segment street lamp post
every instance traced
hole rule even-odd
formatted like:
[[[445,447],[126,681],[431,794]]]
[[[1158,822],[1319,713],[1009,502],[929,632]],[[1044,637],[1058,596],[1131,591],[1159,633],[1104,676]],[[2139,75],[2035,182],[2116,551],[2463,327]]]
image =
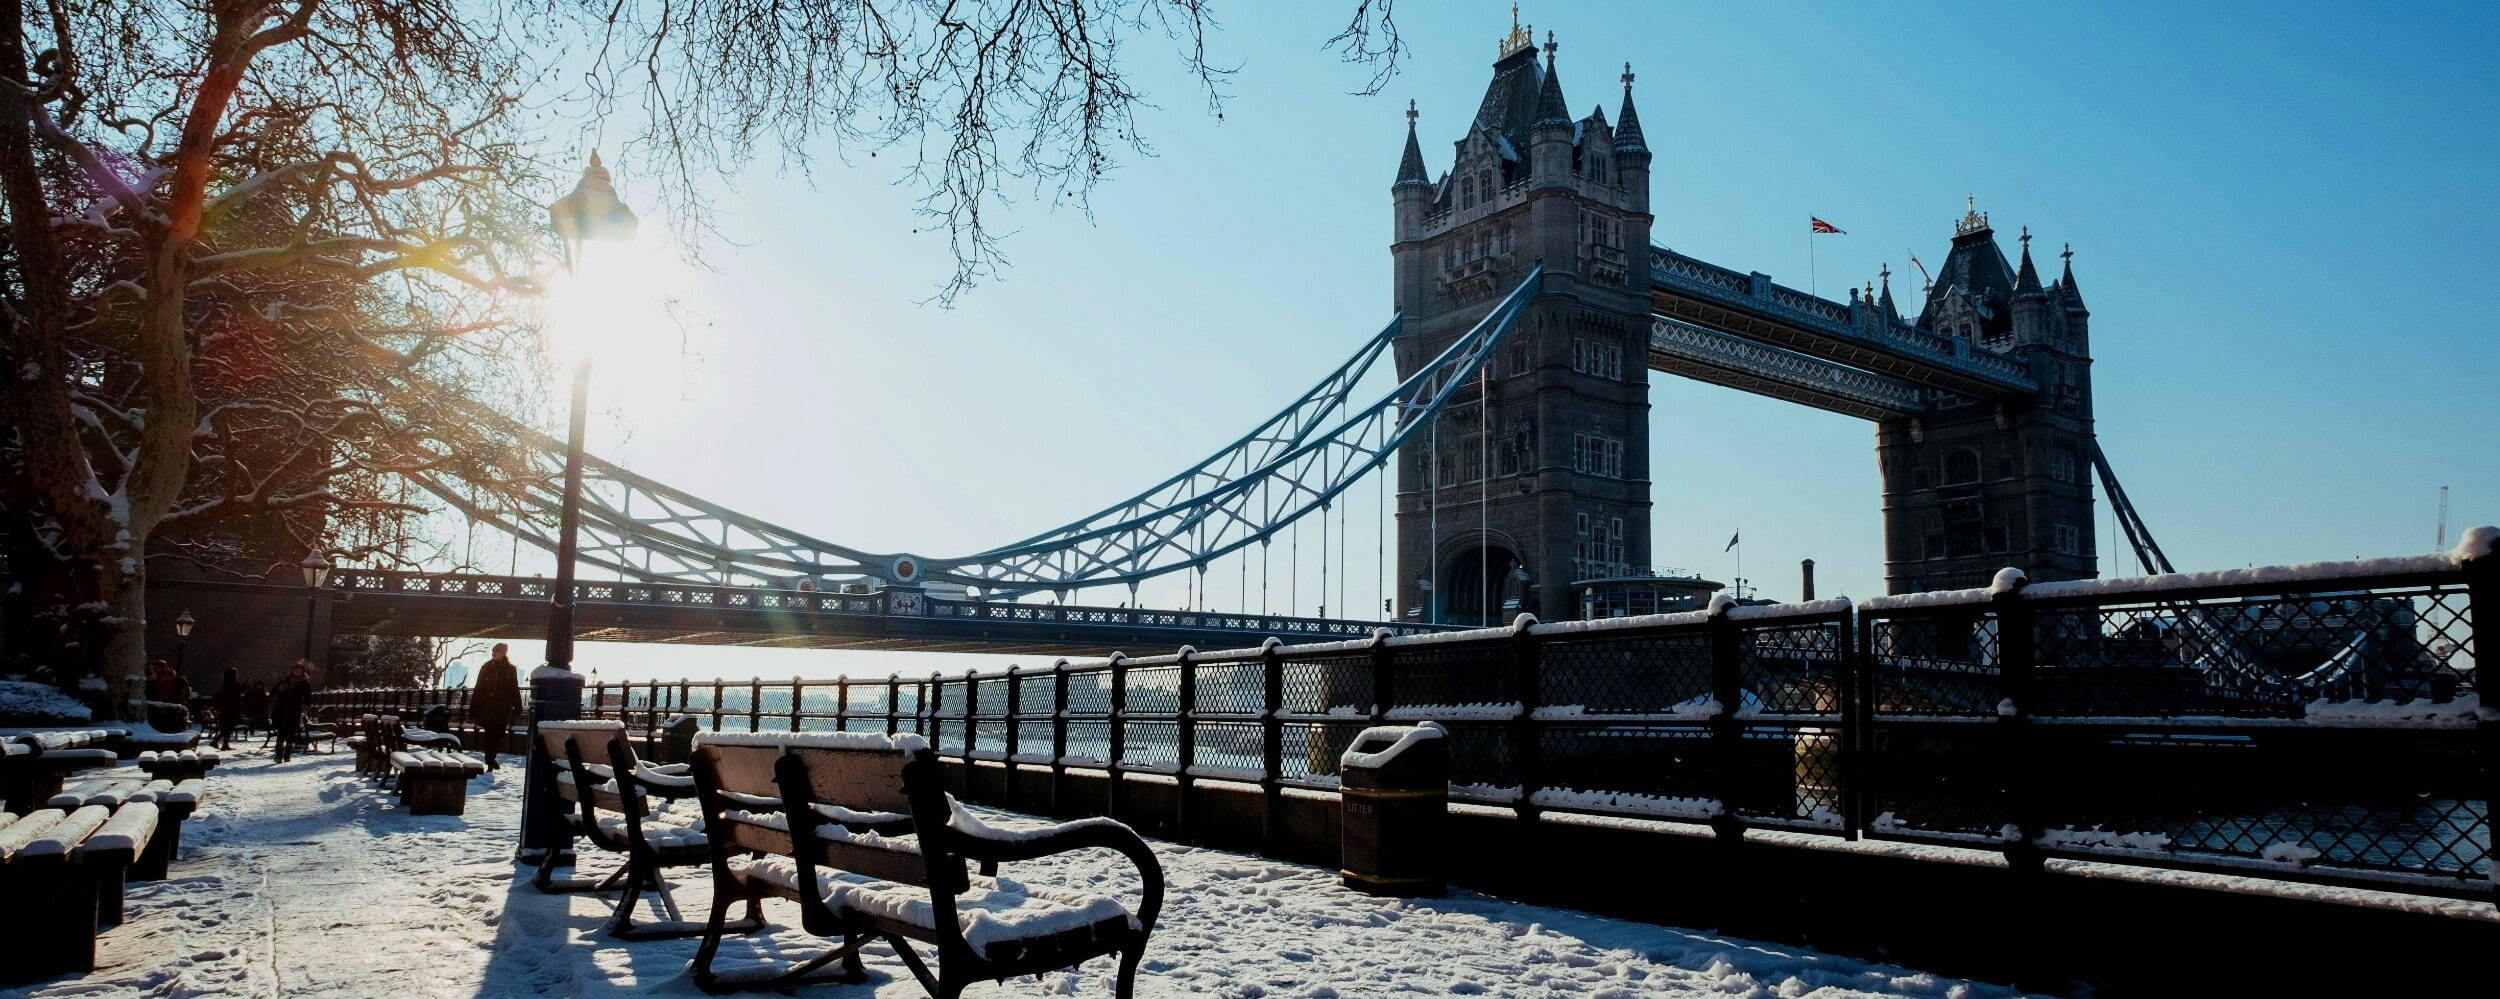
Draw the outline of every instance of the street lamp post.
[[[524,779],[525,810],[520,857],[535,860],[550,850],[558,852],[558,864],[569,863],[572,843],[563,819],[564,807],[549,781],[541,777],[549,765],[535,726],[542,721],[565,721],[579,718],[584,680],[572,668],[574,648],[573,603],[590,358],[584,351],[572,368],[568,434],[560,507],[556,570],[551,589],[544,665],[531,672],[532,723]],[[594,152],[577,187],[550,207],[551,228],[562,243],[567,271],[578,276],[583,266],[582,252],[585,242],[621,242],[632,238],[639,221],[617,195],[610,175]]]
[[[307,594],[307,613],[303,644],[302,658],[309,663],[314,661],[314,643],[318,597],[332,567],[328,559],[316,551],[308,554],[299,565]]]
[[[176,670],[179,675],[184,672],[188,638],[194,629],[196,621],[186,607],[173,623],[178,638],[176,662]]]

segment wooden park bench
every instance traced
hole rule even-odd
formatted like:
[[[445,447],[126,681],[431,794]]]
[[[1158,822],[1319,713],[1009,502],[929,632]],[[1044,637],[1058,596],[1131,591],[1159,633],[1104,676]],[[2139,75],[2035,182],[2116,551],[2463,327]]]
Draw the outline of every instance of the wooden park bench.
[[[135,761],[137,767],[154,778],[177,781],[203,777],[221,762],[222,756],[215,748],[202,749],[185,749],[177,751],[142,751]]]
[[[25,814],[61,790],[67,774],[114,766],[119,762],[115,751],[103,745],[111,736],[110,731],[92,730],[48,730],[24,732],[6,739],[22,751],[7,754],[7,764],[0,764],[0,797],[9,813]]]
[[[126,876],[131,881],[163,880],[171,860],[179,853],[182,825],[194,812],[206,794],[204,778],[176,780],[110,776],[83,780],[50,797],[43,806],[69,812],[92,805],[116,810],[127,804],[149,803],[155,806],[157,818],[153,832]]]
[[[417,815],[459,815],[465,812],[466,786],[469,780],[486,772],[485,762],[463,752],[424,748],[406,748],[391,752],[387,765],[396,772],[396,787],[408,812]]]
[[[703,865],[711,858],[705,826],[694,810],[669,806],[697,794],[684,766],[656,767],[638,759],[621,721],[550,721],[537,725],[555,790],[572,808],[567,817],[573,832],[603,850],[624,855],[624,865],[603,880],[578,879],[558,881],[553,876],[559,850],[544,855],[532,883],[545,892],[622,891],[607,933],[622,939],[682,938],[705,933],[705,925],[684,923],[636,925],[632,917],[642,892],[653,891],[668,905],[666,869]],[[762,926],[760,917],[734,928],[741,932]]]
[[[1107,818],[1085,819],[1029,830],[994,830],[957,806],[945,789],[941,765],[920,736],[859,733],[704,734],[698,738],[693,773],[713,838],[714,906],[694,966],[696,984],[707,991],[749,987],[784,988],[815,981],[863,979],[858,950],[873,937],[887,941],[933,998],[954,999],[972,982],[1074,967],[1093,956],[1117,956],[1116,996],[1126,999],[1162,902],[1163,872],[1148,845],[1129,827]],[[751,918],[765,896],[797,900],[807,932],[842,942],[818,958],[787,968],[738,969],[726,975],[712,967],[731,904],[744,900]],[[1028,860],[1084,848],[1113,849],[1133,862],[1142,881],[1142,905],[1133,913],[1110,895],[1024,885],[1007,879],[969,874],[967,861],[992,874],[999,863]],[[934,945],[937,969],[933,974],[909,940]],[[809,976],[836,959],[842,963],[838,976]]]
[[[0,900],[0,982],[29,982],[70,971],[93,971],[95,964],[95,938],[99,929],[121,923],[125,876],[152,838],[159,819],[157,803],[124,801],[117,805],[85,804],[72,809],[44,808],[20,816],[0,815]]]
[[[378,781],[386,779],[390,773],[390,754],[401,748],[400,735],[401,727],[397,716],[368,713],[359,716],[354,725],[355,733],[341,740],[355,755],[357,773]]]

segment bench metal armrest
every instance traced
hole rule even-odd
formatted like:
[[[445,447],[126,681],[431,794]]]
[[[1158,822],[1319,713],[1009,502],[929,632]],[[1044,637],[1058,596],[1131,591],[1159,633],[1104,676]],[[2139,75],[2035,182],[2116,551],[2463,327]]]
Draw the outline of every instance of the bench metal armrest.
[[[1159,861],[1143,838],[1127,825],[1108,818],[1086,818],[1030,830],[1000,831],[979,824],[976,818],[969,830],[950,820],[946,825],[949,852],[983,863],[985,870],[994,870],[994,863],[1028,860],[1086,848],[1108,849],[1122,854],[1134,865],[1143,883],[1142,903],[1136,915],[1141,932],[1151,932],[1162,903],[1164,875]],[[957,807],[956,817],[969,817]]]
[[[652,793],[662,797],[679,798],[691,796],[697,792],[694,778],[683,770],[684,765],[678,765],[674,774],[667,768],[656,767],[646,762],[638,765],[631,775],[632,780],[650,789]]]

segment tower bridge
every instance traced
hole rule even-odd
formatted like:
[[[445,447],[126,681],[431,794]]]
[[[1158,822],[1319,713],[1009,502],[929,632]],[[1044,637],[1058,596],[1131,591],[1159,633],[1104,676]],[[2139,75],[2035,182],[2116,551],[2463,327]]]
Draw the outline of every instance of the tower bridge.
[[[1427,167],[1414,103],[1391,193],[1394,316],[1338,366],[1232,444],[1132,497],[1020,541],[950,558],[863,550],[776,525],[590,455],[585,461],[578,566],[615,577],[576,584],[582,639],[837,648],[1075,652],[1343,637],[1486,624],[1525,610],[1549,620],[1579,616],[1578,582],[1640,575],[1652,556],[1652,520],[1648,377],[1655,370],[1873,422],[1881,474],[1887,586],[1894,593],[1975,586],[2008,564],[2043,582],[2096,574],[2092,478],[2096,469],[2142,562],[2167,571],[2094,438],[2088,316],[2068,253],[2058,278],[2043,282],[2023,232],[2018,264],[2003,254],[1987,217],[1970,205],[1914,317],[1898,308],[1888,278],[1837,302],[1662,246],[1653,230],[1651,152],[1627,64],[1617,113],[1569,113],[1552,35],[1541,48],[1515,27],[1438,175]],[[1395,462],[1396,585],[1386,621],[1333,617],[1207,610],[1205,574],[1217,560],[1239,560],[1243,572],[1301,524],[1326,532],[1355,486]],[[325,617],[337,630],[518,637],[542,630],[549,583],[513,577],[350,570],[335,573]],[[413,478],[466,517],[553,553],[564,443],[481,406],[473,418],[508,434],[533,463],[517,505],[480,504],[467,484],[436,472]],[[1196,587],[1195,610],[1146,610],[1137,599],[1141,582],[1179,574]],[[1080,607],[1072,595],[1124,586],[1129,600]],[[210,584],[168,580],[166,601]],[[868,580],[870,593],[841,593],[842,580]]]
[[[2043,581],[2096,575],[2092,472],[2099,469],[2147,566],[2164,564],[2109,474],[2093,431],[2088,316],[2068,255],[2062,276],[2044,284],[2023,233],[2019,266],[2004,257],[1986,216],[1971,205],[1915,318],[1899,311],[1888,280],[1838,303],[1656,244],[1651,185],[1652,150],[1636,106],[1630,65],[1612,123],[1602,106],[1578,117],[1567,109],[1553,36],[1539,49],[1525,30],[1513,30],[1438,176],[1427,167],[1414,106],[1391,195],[1401,365],[1419,364],[1487,313],[1494,292],[1541,266],[1541,281],[1500,361],[1455,400],[1424,444],[1400,452],[1399,553],[1402,602],[1429,620],[1488,621],[1514,605],[1548,618],[1574,616],[1576,581],[1619,576],[1652,560],[1651,524],[1648,371],[1660,371],[1874,422],[1882,476],[1887,588],[1904,592],[1977,586],[2010,564]]]

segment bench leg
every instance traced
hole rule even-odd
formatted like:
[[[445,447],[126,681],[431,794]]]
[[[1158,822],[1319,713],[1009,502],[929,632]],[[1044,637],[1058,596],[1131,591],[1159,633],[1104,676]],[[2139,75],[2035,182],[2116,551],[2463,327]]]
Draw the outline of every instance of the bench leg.
[[[559,851],[549,850],[543,852],[538,862],[538,869],[532,880],[533,887],[543,893],[556,894],[590,892],[603,892],[614,889],[628,874],[631,865],[621,867],[604,879],[575,878],[559,880],[553,877],[554,868],[562,865],[562,855]]]
[[[465,778],[402,773],[397,782],[401,796],[411,815],[464,814],[467,782]]]
[[[99,899],[92,873],[62,859],[51,861],[16,865],[9,880],[7,927],[0,927],[0,982],[21,983],[37,981],[66,972],[93,972]]]
[[[80,873],[92,883],[96,899],[97,924],[100,929],[121,925],[124,916],[125,884],[129,861],[116,855],[110,859],[100,861],[92,860],[81,865],[85,869]]]
[[[137,859],[132,863],[126,876],[130,881],[147,881],[162,880],[167,876],[170,861],[179,855],[182,828],[193,806],[184,805],[161,805],[159,822]]]
[[[1131,999],[1144,945],[1142,940],[1119,954],[1119,963],[1114,992],[1115,999]]]
[[[694,979],[699,989],[711,995],[743,988],[778,987],[779,978],[744,975],[720,976],[712,965],[723,936],[730,932],[744,933],[765,928],[760,895],[739,893],[733,884],[716,879],[712,908],[705,925],[693,964]],[[846,956],[838,950],[834,956],[842,957],[846,984],[865,981],[865,973],[857,957],[857,943],[852,943]],[[733,921],[726,919],[730,906],[744,901],[746,913],[742,919]],[[801,967],[800,973],[822,965],[823,959]]]

